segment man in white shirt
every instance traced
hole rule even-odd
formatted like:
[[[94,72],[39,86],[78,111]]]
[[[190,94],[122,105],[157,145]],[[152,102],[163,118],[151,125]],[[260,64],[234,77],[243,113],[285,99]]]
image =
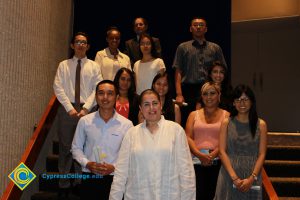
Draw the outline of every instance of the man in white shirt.
[[[70,45],[74,52],[74,56],[70,59],[65,60],[60,63],[57,70],[53,86],[55,95],[61,104],[60,108],[58,110],[58,126],[59,148],[59,157],[58,166],[60,174],[69,174],[73,161],[70,150],[73,137],[79,118],[87,114],[95,103],[94,91],[96,86],[102,79],[101,71],[97,63],[86,58],[86,52],[89,48],[89,42],[87,34],[78,31],[74,36]],[[68,194],[71,184],[69,179],[60,179],[59,182],[60,194]],[[79,165],[74,163],[75,172],[80,171]]]
[[[73,157],[82,167],[82,174],[88,178],[82,180],[80,193],[81,199],[108,199],[111,185],[113,178],[113,173],[115,169],[115,165],[122,140],[127,130],[133,126],[132,122],[116,112],[114,108],[118,92],[117,88],[111,80],[103,80],[96,86],[96,101],[99,107],[98,111],[89,114],[81,118],[78,123],[72,145],[72,150]]]

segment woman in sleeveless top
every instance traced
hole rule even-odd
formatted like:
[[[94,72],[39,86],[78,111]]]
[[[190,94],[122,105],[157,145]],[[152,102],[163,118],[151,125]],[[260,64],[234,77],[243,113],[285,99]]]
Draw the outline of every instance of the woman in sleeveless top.
[[[256,110],[256,102],[254,94],[248,86],[240,85],[233,90],[233,100],[234,109],[232,110],[231,117],[224,120],[221,126],[219,151],[220,151],[219,155],[222,161],[223,165],[220,170],[215,197],[215,200],[262,200],[262,185],[261,170],[265,159],[267,144],[267,128],[266,124],[263,120],[258,118]]]
[[[186,125],[186,132],[190,149],[192,153],[194,165],[196,176],[196,199],[212,200],[214,196],[217,179],[221,163],[218,157],[219,134],[221,123],[225,118],[229,116],[228,112],[218,107],[220,99],[220,88],[212,82],[207,82],[202,86],[201,91],[201,95],[202,101],[204,106],[199,110],[191,112],[188,118]]]

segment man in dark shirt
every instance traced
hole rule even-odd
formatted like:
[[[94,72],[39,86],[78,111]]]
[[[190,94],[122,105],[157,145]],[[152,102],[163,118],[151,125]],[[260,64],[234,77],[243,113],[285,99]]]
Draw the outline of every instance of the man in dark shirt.
[[[198,17],[191,19],[190,30],[191,34],[192,32],[193,39],[189,41],[181,43],[177,48],[173,64],[175,71],[176,102],[180,105],[184,102],[188,103],[188,106],[182,108],[182,125],[185,126],[186,119],[191,111],[195,110],[196,101],[199,99],[200,89],[203,84],[207,79],[208,73],[208,67],[210,67],[214,61],[219,60],[227,67],[222,51],[222,50],[218,44],[205,40],[205,35],[207,31],[207,23],[205,19]]]

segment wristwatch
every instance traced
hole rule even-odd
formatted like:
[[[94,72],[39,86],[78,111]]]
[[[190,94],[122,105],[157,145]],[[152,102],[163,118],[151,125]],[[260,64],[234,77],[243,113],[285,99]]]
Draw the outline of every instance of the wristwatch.
[[[254,173],[251,174],[251,175],[254,179],[256,182],[257,180],[258,179],[256,174]]]

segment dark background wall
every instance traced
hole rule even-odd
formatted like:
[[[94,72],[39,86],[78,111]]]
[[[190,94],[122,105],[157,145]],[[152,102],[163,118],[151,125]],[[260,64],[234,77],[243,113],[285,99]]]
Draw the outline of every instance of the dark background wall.
[[[94,59],[97,51],[101,50],[108,46],[105,39],[107,27],[116,26],[121,30],[121,37],[120,50],[123,51],[125,41],[135,36],[133,30],[133,22],[134,18],[141,16],[147,19],[149,24],[149,28],[148,32],[153,36],[157,37],[161,40],[163,58],[169,72],[172,73],[171,67],[176,49],[180,43],[191,39],[191,34],[189,31],[190,20],[195,16],[201,16],[206,18],[208,23],[208,31],[206,35],[207,40],[215,42],[219,44],[223,50],[224,55],[229,67],[230,65],[230,46],[231,42],[230,38],[231,32],[231,0],[219,1],[221,0],[211,0],[207,1],[199,0],[187,0],[178,2],[167,1],[162,3],[169,5],[162,5],[158,2],[150,1],[141,1],[137,2],[129,1],[103,1],[81,0],[74,0],[75,9],[74,24],[74,32],[81,31],[87,32],[90,36],[91,42],[91,47],[88,53],[89,59]]]

